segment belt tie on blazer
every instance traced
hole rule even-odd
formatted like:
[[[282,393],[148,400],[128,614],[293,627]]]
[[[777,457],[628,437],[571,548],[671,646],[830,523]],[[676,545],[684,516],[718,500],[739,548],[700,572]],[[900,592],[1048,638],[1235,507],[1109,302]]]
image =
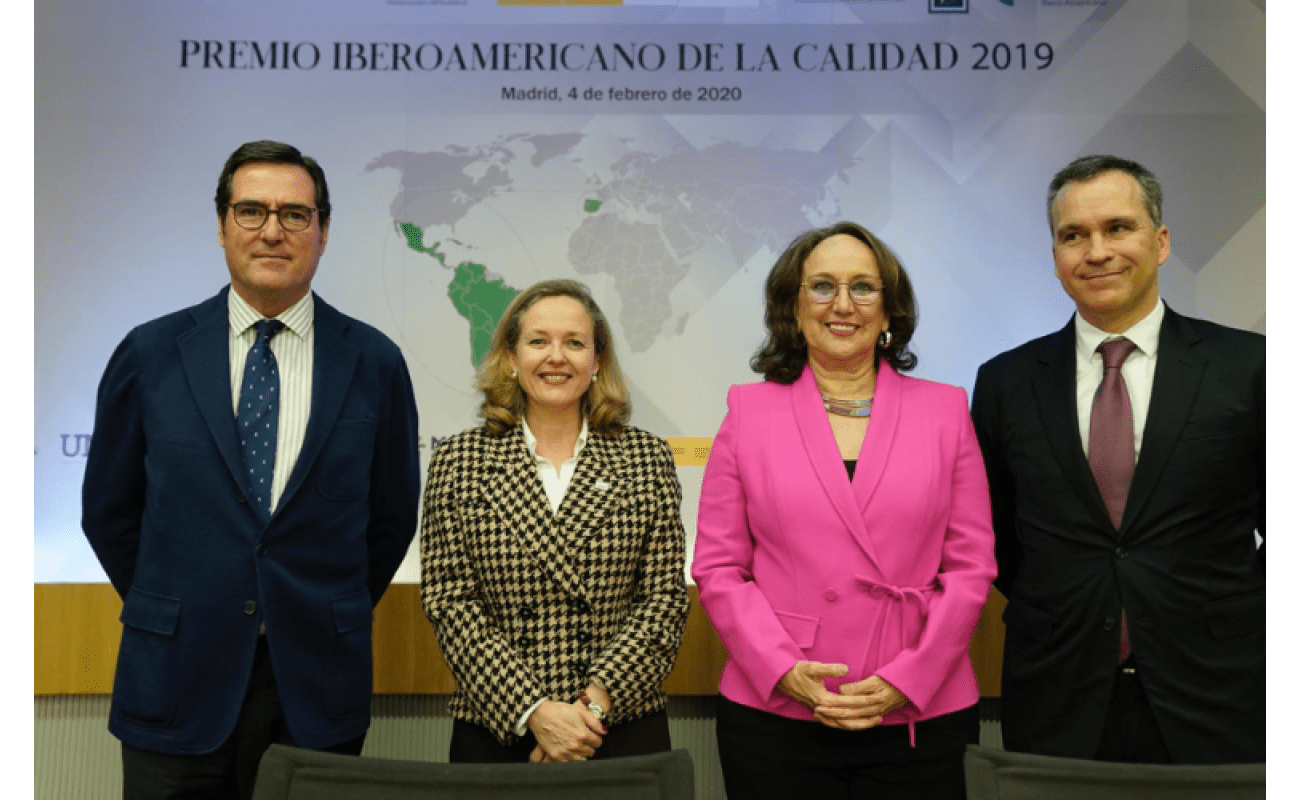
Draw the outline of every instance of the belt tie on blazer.
[[[871,663],[879,666],[881,662],[881,652],[887,630],[891,634],[890,638],[894,653],[903,650],[905,645],[905,612],[909,602],[915,603],[923,625],[928,615],[930,596],[941,589],[937,580],[924,587],[897,586],[859,575],[854,575],[855,581],[871,595],[890,599],[889,610],[878,615],[876,625]],[[915,720],[920,711],[905,707],[898,710],[907,720],[910,746],[915,748]]]

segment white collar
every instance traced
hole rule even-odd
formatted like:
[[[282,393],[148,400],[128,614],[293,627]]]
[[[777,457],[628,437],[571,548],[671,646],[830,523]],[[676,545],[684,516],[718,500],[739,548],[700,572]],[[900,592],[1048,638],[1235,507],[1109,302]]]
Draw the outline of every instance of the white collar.
[[[521,416],[520,420],[526,445],[535,460],[545,460],[537,454],[537,441],[528,424],[525,417]],[[587,443],[588,435],[588,425],[585,416],[582,421],[582,426],[576,441],[572,458],[576,458]]]
[[[314,304],[313,293],[309,291],[306,295],[274,318],[283,322],[287,329],[301,338],[305,338],[314,322]],[[228,304],[229,324],[234,334],[239,335],[265,317],[255,309],[231,287],[228,293]]]
[[[1165,310],[1165,304],[1161,298],[1151,312],[1124,332],[1117,334],[1104,331],[1089,323],[1079,313],[1075,315],[1076,344],[1078,355],[1085,360],[1092,359],[1099,345],[1106,341],[1122,337],[1132,341],[1142,353],[1149,357],[1154,357],[1157,351],[1159,336]]]

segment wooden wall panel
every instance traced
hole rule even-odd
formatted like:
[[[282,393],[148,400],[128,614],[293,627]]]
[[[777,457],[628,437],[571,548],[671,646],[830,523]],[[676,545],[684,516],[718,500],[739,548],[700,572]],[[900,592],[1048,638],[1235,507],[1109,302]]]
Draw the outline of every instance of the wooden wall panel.
[[[122,603],[109,583],[97,584],[34,584],[34,690],[36,695],[65,694],[102,694],[111,692],[114,668],[121,633],[120,612]]]
[[[450,694],[454,687],[454,681],[442,655],[431,625],[424,614],[419,594],[419,584],[403,584],[391,585],[375,610],[373,642],[374,666],[374,692],[381,694]]]
[[[110,584],[35,584],[35,695],[111,693],[111,688],[121,628],[118,618],[122,604]],[[414,584],[394,584],[376,609],[374,628],[374,691],[379,694],[449,694],[454,684],[419,601],[419,586]],[[671,695],[713,695],[727,654],[698,602],[697,588],[690,586],[691,609],[681,654],[665,685]],[[970,649],[983,696],[999,696],[1003,630],[1000,618],[1006,601],[993,589]]]
[[[1005,628],[1002,617],[1007,601],[996,588],[991,588],[989,596],[976,629],[969,649],[982,697],[1001,697],[1001,674]]]

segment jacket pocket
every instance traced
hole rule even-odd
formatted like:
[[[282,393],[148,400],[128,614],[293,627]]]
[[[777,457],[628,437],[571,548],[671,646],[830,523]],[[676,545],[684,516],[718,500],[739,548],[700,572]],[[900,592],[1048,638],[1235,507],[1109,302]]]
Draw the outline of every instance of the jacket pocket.
[[[797,646],[806,651],[813,647],[820,622],[819,618],[786,612],[776,611],[776,615]]]
[[[368,589],[363,589],[350,594],[332,600],[333,614],[336,626],[336,632],[342,634],[357,630],[370,625],[373,618],[373,608],[371,602],[371,597]]]
[[[1003,614],[1003,621],[1009,629],[1041,643],[1046,643],[1051,641],[1054,626],[1054,618],[1051,613],[1036,606],[1031,605],[1021,600],[1012,600],[1008,604]]]
[[[350,594],[335,598],[331,601],[335,630],[331,676],[332,682],[325,707],[326,712],[331,718],[345,719],[363,716],[369,713],[372,686],[371,631],[373,611],[369,589],[362,589]]]
[[[1180,435],[1180,440],[1187,441],[1230,435],[1243,434],[1248,435],[1255,434],[1257,430],[1254,416],[1249,414],[1236,414],[1230,416],[1188,421],[1184,426]]]
[[[1262,632],[1265,627],[1265,596],[1263,590],[1209,602],[1205,606],[1207,623],[1210,635],[1216,639],[1224,639],[1248,635]]]
[[[181,607],[180,599],[151,593],[133,587],[128,591],[120,617],[123,627],[122,639],[115,675],[113,703],[117,712],[136,721],[157,725],[169,723],[175,716],[177,701],[178,645],[176,639]]]

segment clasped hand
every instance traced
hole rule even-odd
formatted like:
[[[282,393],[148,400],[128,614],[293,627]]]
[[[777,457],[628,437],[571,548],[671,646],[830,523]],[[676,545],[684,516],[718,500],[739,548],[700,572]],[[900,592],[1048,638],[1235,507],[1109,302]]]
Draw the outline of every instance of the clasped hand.
[[[800,661],[779,680],[777,688],[787,695],[813,709],[816,721],[831,727],[849,730],[860,730],[882,724],[884,715],[903,706],[908,699],[892,685],[876,674],[860,681],[841,685],[837,694],[826,688],[825,679],[829,677],[842,677],[848,673],[847,665],[805,661]]]
[[[529,717],[526,724],[533,733],[538,743],[528,758],[531,763],[586,760],[595,754],[596,749],[603,743],[604,726],[587,707],[590,701],[585,694],[571,704],[548,700],[541,703]],[[609,709],[609,700],[606,694],[602,707]]]

